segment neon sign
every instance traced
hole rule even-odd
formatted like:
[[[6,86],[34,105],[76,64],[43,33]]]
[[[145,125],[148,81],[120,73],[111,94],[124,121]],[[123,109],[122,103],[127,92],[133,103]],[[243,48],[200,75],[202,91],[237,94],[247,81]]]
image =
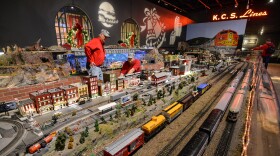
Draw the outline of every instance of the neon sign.
[[[238,17],[237,13],[234,12],[229,14],[223,14],[219,15],[217,14],[212,16],[212,20],[215,21],[223,20],[236,19],[248,18],[253,17],[267,16],[268,15],[267,11],[258,12],[254,12],[252,9],[248,9],[247,11],[246,9],[246,12],[239,16]]]

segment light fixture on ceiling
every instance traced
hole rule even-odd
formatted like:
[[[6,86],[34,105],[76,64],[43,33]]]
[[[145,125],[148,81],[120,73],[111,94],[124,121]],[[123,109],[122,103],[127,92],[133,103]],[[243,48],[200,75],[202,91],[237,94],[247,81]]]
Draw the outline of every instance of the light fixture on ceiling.
[[[249,1],[251,0],[248,0],[247,4],[246,9],[249,9]]]
[[[158,0],[158,4],[159,3],[162,1]]]
[[[269,0],[269,3],[273,3],[273,0]]]
[[[74,8],[75,7],[71,6],[71,9],[74,10]]]
[[[238,4],[235,4],[235,8],[239,7],[238,6]]]
[[[262,35],[264,32],[264,27],[263,25],[260,31],[260,35]]]

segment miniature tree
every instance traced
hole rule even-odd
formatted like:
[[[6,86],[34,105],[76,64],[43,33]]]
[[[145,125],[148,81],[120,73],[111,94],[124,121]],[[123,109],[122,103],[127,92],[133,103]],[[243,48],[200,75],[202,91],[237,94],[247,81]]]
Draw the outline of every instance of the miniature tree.
[[[162,96],[162,90],[159,90],[157,93],[157,99],[160,99]]]
[[[197,91],[197,88],[195,84],[193,87],[193,91]]]
[[[153,104],[153,100],[151,96],[150,96],[148,104],[148,106],[151,106]]]
[[[95,132],[98,132],[99,130],[99,125],[98,120],[95,120]]]
[[[110,116],[110,121],[113,121],[113,118],[111,113]]]
[[[183,83],[180,83],[178,89],[182,89],[183,87]]]
[[[125,110],[126,117],[129,117],[130,114],[130,110],[128,109]]]
[[[87,137],[89,136],[89,128],[87,126],[84,132],[84,136]]]
[[[180,95],[179,94],[179,92],[178,88],[175,92],[176,96]]]
[[[155,105],[156,101],[156,98],[152,98],[152,101]]]
[[[169,95],[171,95],[173,90],[173,87],[170,87],[169,91]]]
[[[194,82],[195,81],[195,77],[193,75],[191,78],[191,82]]]
[[[78,113],[77,112],[76,110],[72,112],[72,116],[74,116]]]
[[[82,145],[85,141],[85,135],[83,131],[81,134],[81,136],[79,141]]]
[[[56,115],[52,116],[53,125],[54,124],[58,123],[57,122],[58,117]]]
[[[101,120],[103,123],[107,123],[104,117],[102,115]]]
[[[142,98],[143,105],[146,106],[147,105],[145,100]]]
[[[69,142],[74,142],[74,140],[73,136],[70,136],[69,138]]]
[[[69,141],[68,145],[68,149],[73,149],[73,142],[71,142]]]
[[[166,92],[164,88],[162,92],[162,97],[165,97]]]
[[[133,95],[133,101],[134,101],[138,100],[138,96],[139,96],[137,93]]]
[[[60,133],[56,140],[55,146],[55,150],[60,151],[64,150],[65,146],[66,136],[64,133]]]

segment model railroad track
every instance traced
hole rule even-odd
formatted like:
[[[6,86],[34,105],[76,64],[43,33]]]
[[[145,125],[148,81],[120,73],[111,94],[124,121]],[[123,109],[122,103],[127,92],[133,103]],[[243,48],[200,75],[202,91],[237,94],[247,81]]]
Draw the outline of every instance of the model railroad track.
[[[89,114],[84,114],[80,116],[79,117],[72,120],[66,120],[66,123],[65,121],[61,121],[64,122],[58,125],[57,123],[53,128],[51,128],[44,130],[44,134],[48,134],[53,131],[55,131],[68,124],[79,119],[79,118],[83,118],[85,116]],[[92,105],[94,106],[89,106],[79,110],[77,110],[77,113],[80,112],[87,110],[92,107],[101,105],[107,102],[107,101],[108,100],[104,101],[98,104]],[[58,120],[63,120],[63,118],[65,118],[64,120],[68,117],[72,116],[72,112],[70,113],[68,113],[60,117]],[[91,111],[92,114],[97,113],[97,109],[96,111]],[[50,121],[46,121],[46,122],[50,122],[51,120]]]
[[[225,128],[222,136],[218,146],[216,150],[215,155],[220,156],[226,156],[229,148],[235,126],[236,123],[233,123],[229,122],[228,124],[227,122],[226,128]]]
[[[164,147],[157,155],[158,156],[168,156],[173,152],[176,147],[189,133],[189,132],[193,130],[196,123],[210,110],[212,106],[216,104],[216,100],[222,93],[227,87],[235,76],[237,72],[234,72],[236,73],[232,75],[222,87],[214,96],[214,98],[209,102],[210,104],[206,107],[205,107],[192,119],[190,123],[185,126],[178,134],[178,135],[173,138],[169,143],[169,144]],[[221,80],[224,76],[221,76],[217,78],[213,83],[215,83]],[[222,75],[228,74],[230,70],[226,72]],[[238,68],[238,69],[239,70],[241,67]],[[243,65],[244,67],[244,64]]]
[[[16,127],[17,134],[13,140],[6,146],[0,151],[0,155],[9,155],[6,152],[18,142],[24,133],[24,126],[20,123],[16,121],[10,120],[0,119],[0,121],[9,123],[15,125]]]

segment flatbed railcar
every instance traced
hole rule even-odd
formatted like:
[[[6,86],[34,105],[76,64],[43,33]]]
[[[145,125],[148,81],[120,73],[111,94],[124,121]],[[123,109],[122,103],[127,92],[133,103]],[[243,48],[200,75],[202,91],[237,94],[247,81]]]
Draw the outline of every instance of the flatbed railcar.
[[[197,131],[187,144],[184,147],[179,154],[179,156],[202,156],[208,144],[208,141],[209,137],[206,133],[199,131]]]

